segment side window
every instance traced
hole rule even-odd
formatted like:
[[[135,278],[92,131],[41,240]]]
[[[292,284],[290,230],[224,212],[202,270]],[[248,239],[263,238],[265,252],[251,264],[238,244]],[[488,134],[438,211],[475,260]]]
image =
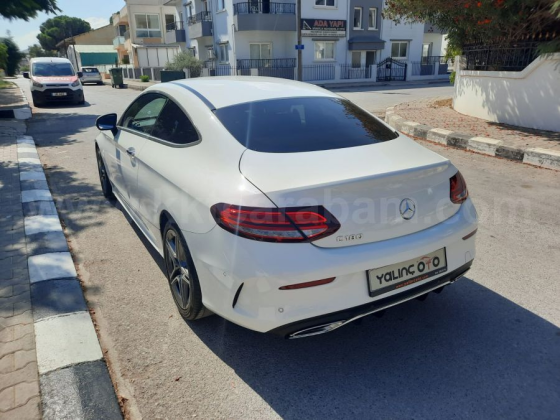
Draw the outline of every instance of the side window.
[[[146,134],[150,134],[159,115],[167,100],[165,97],[158,94],[146,94],[139,97],[129,108],[122,117],[120,126],[126,128]]]
[[[151,135],[157,138],[179,145],[184,145],[195,142],[199,140],[199,136],[194,126],[185,113],[173,101],[169,100],[161,112],[157,121],[152,131]]]

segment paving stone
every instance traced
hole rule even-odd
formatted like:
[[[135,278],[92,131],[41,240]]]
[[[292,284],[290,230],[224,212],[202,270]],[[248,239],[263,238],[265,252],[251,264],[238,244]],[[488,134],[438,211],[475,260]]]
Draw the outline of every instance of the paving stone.
[[[20,369],[4,374],[0,374],[0,383],[4,387],[10,387],[22,382],[29,382],[38,380],[38,372],[36,363],[31,363]]]
[[[23,213],[24,217],[39,216],[45,216],[49,215],[53,216],[58,214],[56,207],[53,201],[35,201],[37,202],[22,203]]]
[[[103,361],[99,360],[69,367],[42,375],[40,380],[43,399],[43,420],[74,419],[85,419],[89,420],[100,419],[112,420],[123,419],[120,410],[106,365]]]
[[[41,400],[39,396],[37,396],[28,401],[25,405],[15,408],[9,412],[10,418],[20,420],[39,420],[42,418],[41,413]]]
[[[74,364],[102,359],[102,355],[92,321],[88,312],[80,312],[63,316],[47,318],[35,323],[37,357],[39,373],[42,374]]]
[[[13,353],[8,354],[0,358],[0,374],[4,374],[18,370],[23,368],[32,362],[36,363],[36,354],[34,346],[32,349],[26,350],[20,350]]]
[[[57,231],[55,232],[47,232],[34,234],[27,237],[27,250],[30,256],[56,252],[68,252],[68,248],[66,239],[62,231]]]
[[[46,178],[44,173],[41,168],[40,170],[34,171],[21,172],[20,175],[20,179],[21,181],[30,180],[41,180],[46,181]]]
[[[489,138],[481,137],[474,137],[469,140],[467,149],[492,156],[495,156],[496,150],[504,141]]]
[[[553,150],[540,148],[531,148],[526,150],[523,160],[524,163],[528,163],[552,169],[560,169],[560,151]]]
[[[0,298],[4,298],[19,295],[29,290],[30,288],[29,284],[10,285],[6,287],[2,285],[2,282],[0,282]]]
[[[0,317],[4,318],[4,319],[17,316],[22,314],[27,311],[31,310],[31,302],[26,300],[18,301],[14,303],[7,304],[0,306]]]
[[[11,341],[18,340],[28,334],[34,335],[34,328],[32,323],[22,324],[21,322],[20,324],[12,325],[4,328],[0,328],[0,343],[5,343]]]
[[[9,317],[0,317],[0,330],[11,327],[11,326],[33,324],[33,319],[31,310],[30,309],[20,314]]]
[[[37,201],[52,201],[52,196],[49,190],[45,189],[46,190],[34,190],[22,191],[21,195],[21,199],[22,203],[25,203]]]
[[[62,231],[62,228],[60,224],[60,221],[57,215],[46,215],[44,216],[34,216],[25,218],[25,234],[30,235],[43,232]]]
[[[21,151],[18,151],[18,159],[27,158],[35,159],[39,159],[38,153],[36,151],[29,149],[25,149]]]
[[[454,132],[454,133],[449,134],[447,137],[447,145],[455,147],[462,149],[466,149],[469,141],[472,136],[467,134]]]
[[[66,279],[64,280],[59,280],[43,281],[32,285],[31,290],[31,299],[33,307],[33,315],[36,322],[44,318],[76,312],[83,311],[87,311],[87,306],[84,299],[81,285],[77,279]]]
[[[28,261],[29,269],[29,275],[31,283],[55,279],[60,279],[77,277],[73,260],[69,252],[56,252],[31,256]]]
[[[48,185],[46,181],[26,180],[20,182],[20,185],[21,191],[38,190],[47,190],[49,189]]]

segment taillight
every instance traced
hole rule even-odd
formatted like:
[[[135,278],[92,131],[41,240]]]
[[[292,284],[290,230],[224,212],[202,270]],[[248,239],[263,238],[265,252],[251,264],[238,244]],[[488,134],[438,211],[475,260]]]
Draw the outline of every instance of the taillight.
[[[334,216],[321,206],[301,208],[261,208],[247,207],[220,203],[212,206],[211,212],[217,224],[224,229],[239,236],[260,241],[273,242],[302,242],[316,240],[330,235],[339,229],[340,225]]]
[[[468,197],[468,192],[467,188],[466,183],[461,173],[458,171],[450,180],[450,198],[452,202],[456,204],[460,204],[464,202]]]

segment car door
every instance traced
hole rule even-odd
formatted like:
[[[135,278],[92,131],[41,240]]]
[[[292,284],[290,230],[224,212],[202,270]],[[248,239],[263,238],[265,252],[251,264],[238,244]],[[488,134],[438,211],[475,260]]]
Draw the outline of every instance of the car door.
[[[167,100],[164,96],[154,93],[147,93],[136,99],[129,107],[121,119],[118,126],[119,130],[113,141],[114,148],[106,159],[109,168],[109,172],[115,191],[119,196],[131,209],[136,211],[138,207],[137,182],[138,168],[142,163],[140,153],[146,142],[159,115]]]
[[[170,212],[176,217],[180,217],[186,211],[192,210],[191,205],[192,203],[188,191],[185,191],[184,185],[188,178],[188,167],[196,157],[192,149],[186,150],[200,142],[200,135],[187,114],[178,104],[169,98],[162,110],[152,130],[150,140],[148,140],[141,153],[143,163],[139,169],[138,177],[139,215],[144,225],[150,229],[151,238],[156,244],[159,233],[159,219],[161,210],[164,209]]]

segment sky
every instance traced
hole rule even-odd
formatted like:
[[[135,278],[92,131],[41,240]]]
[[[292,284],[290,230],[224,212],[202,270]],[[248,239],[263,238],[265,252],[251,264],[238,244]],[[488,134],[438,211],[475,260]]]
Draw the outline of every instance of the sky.
[[[72,17],[78,17],[88,21],[93,29],[109,24],[109,19],[112,14],[120,10],[125,4],[123,0],[57,0],[57,4],[61,11],[57,15],[66,15]],[[37,18],[28,21],[18,20],[9,21],[0,17],[0,37],[6,36],[6,31],[10,31],[15,41],[21,50],[26,50],[29,46],[38,42],[36,37],[39,32],[39,28],[42,23],[48,19],[57,16],[52,14],[48,15],[40,13]]]

